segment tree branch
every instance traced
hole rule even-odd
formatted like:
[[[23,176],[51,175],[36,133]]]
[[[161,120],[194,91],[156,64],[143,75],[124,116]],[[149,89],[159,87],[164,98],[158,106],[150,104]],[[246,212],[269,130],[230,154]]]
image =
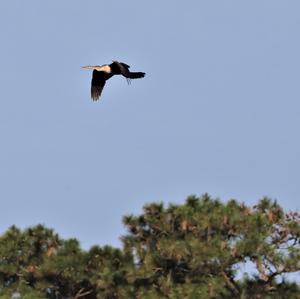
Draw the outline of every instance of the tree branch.
[[[82,288],[75,294],[74,299],[77,299],[87,295],[93,292],[92,290],[86,291],[84,293],[84,288]]]
[[[236,295],[240,295],[240,291],[238,286],[235,284],[234,280],[229,277],[228,276],[223,270],[221,273],[224,279],[226,284],[232,292]]]

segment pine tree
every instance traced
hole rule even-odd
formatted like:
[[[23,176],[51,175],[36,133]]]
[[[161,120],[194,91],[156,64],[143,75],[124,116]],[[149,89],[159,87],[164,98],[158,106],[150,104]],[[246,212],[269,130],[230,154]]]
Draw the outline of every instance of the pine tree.
[[[50,229],[40,225],[23,230],[13,226],[0,236],[0,299],[12,299],[21,295],[22,299],[61,299],[65,298],[84,299],[145,299],[166,298],[175,299],[227,298],[254,299],[289,298],[294,299],[300,298],[300,290],[299,285],[287,279],[286,274],[300,272],[300,215],[296,212],[285,213],[276,202],[264,197],[253,208],[233,200],[224,203],[207,195],[198,198],[194,196],[189,197],[184,204],[170,204],[166,207],[161,203],[153,203],[145,206],[142,214],[125,216],[123,220],[128,232],[122,239],[123,249],[106,246],[102,247],[94,246],[88,251],[82,250],[79,243],[76,239],[63,240]],[[245,265],[250,264],[254,273],[240,274]]]
[[[294,285],[284,281],[284,274],[299,271],[300,267],[299,263],[300,253],[299,244],[300,236],[299,215],[295,213],[284,214],[283,210],[277,203],[265,198],[261,200],[257,206],[250,208],[233,200],[225,204],[217,200],[212,200],[207,194],[199,198],[193,196],[189,197],[184,205],[170,205],[166,208],[161,204],[149,204],[144,207],[144,213],[139,216],[130,216],[124,217],[124,223],[130,233],[123,238],[125,251],[130,253],[135,257],[136,265],[129,276],[131,283],[135,286],[136,292],[142,298],[152,297],[169,298],[266,298],[274,296],[289,288],[296,290],[295,296],[299,296],[299,289]],[[246,262],[251,262],[258,272],[257,277],[251,278],[237,279],[237,272]]]

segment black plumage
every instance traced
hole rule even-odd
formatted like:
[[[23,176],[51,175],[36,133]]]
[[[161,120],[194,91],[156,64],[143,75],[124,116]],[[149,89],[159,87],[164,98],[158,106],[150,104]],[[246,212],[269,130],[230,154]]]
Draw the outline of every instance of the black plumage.
[[[108,79],[115,75],[121,75],[126,78],[128,83],[130,83],[131,79],[136,79],[145,77],[145,72],[132,72],[129,70],[130,66],[124,63],[116,61],[114,61],[110,64],[106,64],[101,66],[84,66],[83,68],[89,69],[93,69],[93,74],[91,84],[91,97],[93,101],[97,101],[100,97],[103,89]]]
[[[98,71],[94,69],[93,72],[91,84],[91,97],[94,101],[98,100],[101,95],[103,89],[105,85],[107,79],[109,79],[109,78],[106,73],[102,71]]]

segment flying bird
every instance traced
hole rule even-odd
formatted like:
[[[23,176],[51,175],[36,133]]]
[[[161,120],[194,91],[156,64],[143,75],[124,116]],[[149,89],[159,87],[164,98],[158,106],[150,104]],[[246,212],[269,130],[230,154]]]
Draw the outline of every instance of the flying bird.
[[[81,68],[89,69],[93,69],[93,72],[91,84],[91,97],[93,101],[97,101],[100,97],[103,89],[108,79],[115,75],[120,75],[124,76],[129,84],[132,79],[136,79],[145,77],[145,72],[133,72],[129,71],[130,66],[122,62],[114,61],[110,64],[106,64],[101,66],[95,65],[97,66],[84,66]]]

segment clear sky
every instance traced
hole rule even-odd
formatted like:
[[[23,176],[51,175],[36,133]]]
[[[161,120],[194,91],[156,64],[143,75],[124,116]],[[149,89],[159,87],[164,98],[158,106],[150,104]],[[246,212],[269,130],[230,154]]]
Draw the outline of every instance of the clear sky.
[[[12,224],[22,227],[42,223],[53,228],[63,237],[77,237],[85,248],[95,244],[119,244],[119,237],[124,231],[121,221],[123,215],[140,212],[143,205],[148,202],[158,201],[182,203],[188,195],[208,193],[223,200],[234,198],[252,205],[265,194],[277,200],[287,209],[299,209],[300,179],[300,84],[300,38],[299,0],[205,1],[198,0],[182,1],[166,0],[162,1],[38,0],[8,0],[0,2],[0,96],[0,194],[1,206],[0,231],[4,232]],[[132,70],[147,72],[146,79],[134,81],[129,87],[124,78],[114,77],[107,83],[100,101],[93,103],[90,98],[91,71],[80,69],[81,65],[110,63],[113,58],[131,65]]]

